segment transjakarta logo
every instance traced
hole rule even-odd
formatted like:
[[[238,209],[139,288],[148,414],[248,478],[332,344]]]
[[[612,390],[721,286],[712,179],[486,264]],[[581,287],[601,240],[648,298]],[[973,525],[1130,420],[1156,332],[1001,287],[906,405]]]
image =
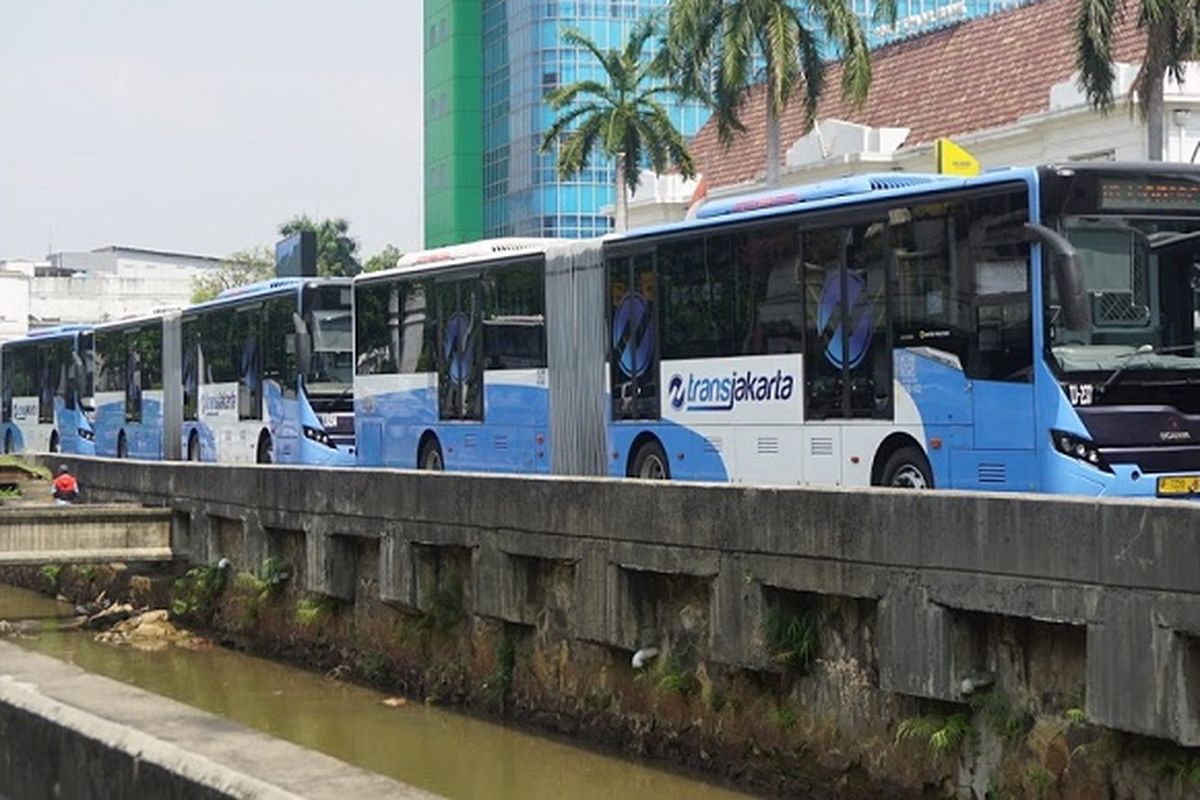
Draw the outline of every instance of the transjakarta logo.
[[[685,380],[681,374],[675,374],[669,382],[668,393],[671,405],[676,409],[690,411],[731,411],[740,403],[787,401],[793,396],[795,380],[792,375],[777,369],[774,375],[757,375],[752,372],[739,373],[735,371],[730,376],[712,377],[699,377],[690,373]]]

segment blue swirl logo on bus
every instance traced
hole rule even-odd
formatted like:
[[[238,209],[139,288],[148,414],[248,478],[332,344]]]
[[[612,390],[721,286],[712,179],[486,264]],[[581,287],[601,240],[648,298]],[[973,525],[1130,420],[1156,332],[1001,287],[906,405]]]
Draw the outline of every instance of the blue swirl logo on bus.
[[[443,342],[443,350],[447,365],[448,380],[457,385],[467,383],[474,360],[474,344],[471,339],[471,320],[466,313],[460,311],[454,313],[448,321]]]
[[[732,411],[738,404],[766,402],[781,402],[790,400],[794,393],[796,380],[794,376],[777,369],[774,375],[756,374],[751,371],[740,373],[736,371],[726,376],[704,377],[689,373],[686,379],[678,373],[673,375],[668,385],[668,396],[671,406],[676,409],[696,412],[703,411]]]
[[[612,341],[613,351],[620,369],[627,377],[638,377],[649,367],[654,350],[654,335],[653,320],[646,301],[638,294],[627,294],[614,310],[612,325]]]
[[[853,270],[846,272],[845,320],[840,311],[843,305],[841,275],[839,271],[832,270],[825,281],[817,310],[817,327],[827,339],[824,355],[831,364],[839,369],[845,366],[852,370],[863,361],[869,348],[874,324],[874,317],[863,272]]]

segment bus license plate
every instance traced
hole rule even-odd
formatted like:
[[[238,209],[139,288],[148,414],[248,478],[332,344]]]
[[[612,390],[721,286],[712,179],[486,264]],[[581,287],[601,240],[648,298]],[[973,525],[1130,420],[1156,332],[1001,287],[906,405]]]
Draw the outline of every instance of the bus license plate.
[[[1183,496],[1200,494],[1200,475],[1189,475],[1187,476],[1178,476],[1158,477],[1157,482],[1157,495],[1162,496]]]

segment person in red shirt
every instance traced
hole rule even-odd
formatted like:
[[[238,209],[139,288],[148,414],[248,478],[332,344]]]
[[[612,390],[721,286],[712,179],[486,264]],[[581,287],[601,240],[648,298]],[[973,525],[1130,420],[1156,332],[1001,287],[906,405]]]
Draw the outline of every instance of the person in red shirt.
[[[58,505],[71,504],[77,500],[79,495],[78,483],[70,473],[68,466],[64,464],[58,468],[57,475],[52,484],[52,493]]]

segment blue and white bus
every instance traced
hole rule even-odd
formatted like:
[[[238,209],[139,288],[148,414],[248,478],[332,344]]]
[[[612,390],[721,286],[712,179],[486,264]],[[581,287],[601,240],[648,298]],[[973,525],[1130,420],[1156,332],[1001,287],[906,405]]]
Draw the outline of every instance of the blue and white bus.
[[[91,329],[85,326],[62,326],[34,332],[24,338],[7,342],[0,348],[0,437],[4,453],[27,452],[62,452],[85,455],[94,454],[94,432],[91,418],[93,387]]]
[[[970,178],[906,174],[866,175],[711,203],[694,220],[576,244],[526,242],[517,253],[489,243],[418,254],[396,270],[356,279],[356,398],[362,463],[478,470],[515,470],[779,484],[880,485],[1112,495],[1200,495],[1200,362],[1196,347],[1200,274],[1200,168],[1170,164],[1073,164],[1004,170]],[[545,344],[502,346],[492,367],[487,331],[520,329],[544,331]],[[496,287],[514,283],[521,288],[510,306]]]
[[[95,398],[95,452],[99,456],[158,460],[166,457],[164,427],[172,414],[179,415],[177,398],[173,404],[169,377],[174,376],[178,380],[178,370],[172,371],[164,333],[173,324],[178,330],[178,314],[144,317],[96,326],[93,334],[96,391]]]
[[[231,290],[212,301],[174,312],[98,326],[95,333],[96,395],[96,450],[99,455],[118,458],[171,459],[227,463],[280,463],[336,466],[355,464],[352,415],[350,282],[285,277]]]
[[[514,239],[460,246],[403,257],[397,269],[358,277],[355,283],[356,377],[355,381],[357,438],[360,465],[540,473],[549,472],[547,366],[545,319],[545,247],[551,242]]]
[[[180,372],[182,387],[181,451],[188,460],[233,463],[279,463],[335,466],[355,464],[351,303],[350,281],[280,278],[226,292],[212,301],[187,308],[179,313],[181,356],[172,363]]]
[[[902,175],[865,176],[714,204],[697,221],[628,235],[605,245],[610,304],[612,412],[609,473],[780,483],[796,482],[1129,495],[1186,495],[1200,492],[1200,360],[1196,356],[1195,292],[1200,231],[1200,169],[1170,165],[1077,165],[1001,171],[974,178]]]

